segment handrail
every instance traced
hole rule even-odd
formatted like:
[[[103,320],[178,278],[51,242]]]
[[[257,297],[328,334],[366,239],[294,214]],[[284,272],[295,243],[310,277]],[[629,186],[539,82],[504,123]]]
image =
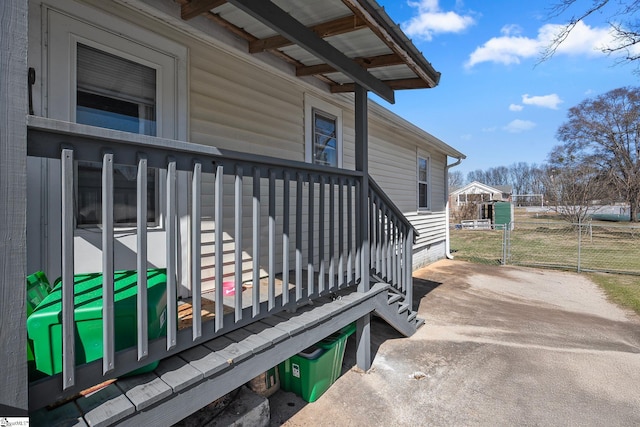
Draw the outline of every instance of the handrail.
[[[416,239],[419,235],[418,231],[404,214],[397,206],[388,196],[376,181],[369,175],[369,185],[376,195],[378,197],[389,207],[396,216],[402,220],[403,224],[413,229],[414,237]]]

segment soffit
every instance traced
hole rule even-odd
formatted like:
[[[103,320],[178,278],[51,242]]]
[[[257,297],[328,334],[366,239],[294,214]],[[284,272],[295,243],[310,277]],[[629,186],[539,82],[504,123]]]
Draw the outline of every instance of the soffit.
[[[372,0],[177,0],[181,7],[181,18],[187,21],[199,15],[203,15],[237,35],[245,39],[250,53],[268,52],[295,66],[297,76],[313,76],[327,83],[333,93],[354,91],[356,83],[377,94],[388,101],[393,103],[393,90],[405,89],[432,88],[438,84],[440,74],[430,64],[380,6]]]

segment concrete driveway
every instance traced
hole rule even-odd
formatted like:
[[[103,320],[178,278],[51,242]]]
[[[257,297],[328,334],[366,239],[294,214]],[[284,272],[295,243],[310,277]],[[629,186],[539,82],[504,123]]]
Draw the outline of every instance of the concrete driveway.
[[[426,324],[411,338],[403,338],[378,318],[373,321],[373,366],[369,373],[363,374],[348,368],[355,364],[355,347],[352,339],[347,343],[343,376],[317,401],[309,405],[291,393],[280,391],[270,398],[272,426],[513,426],[517,425],[566,426],[640,426],[640,317],[608,302],[599,288],[583,276],[550,270],[488,266],[445,260],[415,272],[415,298]]]

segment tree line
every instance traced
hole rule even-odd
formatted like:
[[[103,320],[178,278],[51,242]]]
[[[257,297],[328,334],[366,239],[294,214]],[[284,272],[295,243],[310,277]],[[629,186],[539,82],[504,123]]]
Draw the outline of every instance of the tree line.
[[[624,202],[629,205],[631,222],[637,222],[640,209],[640,87],[622,87],[584,101],[569,109],[567,121],[561,125],[557,132],[558,145],[548,154],[546,163],[541,165],[518,162],[510,165],[469,172],[465,179],[460,171],[449,171],[449,189],[455,189],[474,180],[491,186],[508,185],[512,186],[512,195],[542,194],[546,203],[555,208],[559,214],[568,220],[577,222],[585,219],[591,206]]]

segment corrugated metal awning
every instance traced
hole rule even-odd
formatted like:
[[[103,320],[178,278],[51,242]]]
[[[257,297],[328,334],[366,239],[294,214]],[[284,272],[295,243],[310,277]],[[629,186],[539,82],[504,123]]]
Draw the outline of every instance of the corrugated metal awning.
[[[356,84],[370,90],[389,102],[394,102],[393,90],[404,89],[431,88],[438,84],[440,74],[430,64],[380,6],[373,0],[177,0],[181,5],[181,18],[187,20],[203,15],[248,41],[249,53],[267,51],[294,65],[298,76],[313,76],[327,83],[333,93],[354,91]]]

